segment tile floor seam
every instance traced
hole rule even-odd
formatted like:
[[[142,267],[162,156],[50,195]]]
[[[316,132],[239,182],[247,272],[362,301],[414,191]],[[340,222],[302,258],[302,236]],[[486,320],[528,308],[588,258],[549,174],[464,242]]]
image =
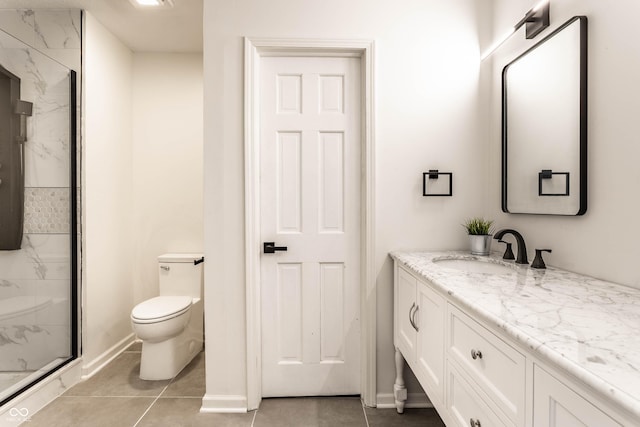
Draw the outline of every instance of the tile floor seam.
[[[255,421],[257,414],[257,413],[259,409],[256,409],[254,412],[252,420],[251,425],[250,427],[254,427]]]
[[[368,419],[366,412],[366,408],[365,407],[364,402],[361,401],[361,405],[365,420],[366,426],[366,427],[370,427]]]
[[[160,393],[153,401],[145,411],[136,422],[132,427],[136,427],[142,420],[158,400],[162,394],[169,386],[173,380],[173,378],[164,388]]]
[[[157,397],[161,399],[171,399],[175,398],[182,399],[203,399],[203,396],[163,396],[161,395]]]
[[[139,395],[135,396],[127,395],[71,395],[69,396],[65,395],[61,395],[56,398],[64,398],[62,399],[71,398],[124,398],[129,399],[133,398],[156,399],[161,396],[155,396],[151,395],[149,396]]]

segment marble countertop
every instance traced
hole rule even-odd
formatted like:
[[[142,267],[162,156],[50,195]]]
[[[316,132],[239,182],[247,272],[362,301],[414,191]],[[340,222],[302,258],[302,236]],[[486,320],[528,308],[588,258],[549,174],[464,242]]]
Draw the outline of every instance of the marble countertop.
[[[464,252],[415,252],[393,251],[391,257],[432,283],[435,287],[448,294],[454,302],[490,325],[495,326],[532,351],[535,355],[572,374],[603,395],[608,397],[636,416],[640,417],[640,290],[573,273],[547,266],[547,270],[537,270],[503,261],[500,256],[476,257]],[[492,263],[508,265],[512,270],[504,274],[470,273],[440,266],[436,261],[443,258],[466,259],[481,259]]]

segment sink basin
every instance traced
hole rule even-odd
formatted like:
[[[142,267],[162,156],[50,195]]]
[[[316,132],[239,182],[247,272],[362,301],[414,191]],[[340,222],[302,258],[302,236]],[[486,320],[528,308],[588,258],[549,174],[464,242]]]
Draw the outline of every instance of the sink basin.
[[[504,274],[515,273],[514,269],[508,266],[475,259],[458,259],[445,258],[441,259],[435,259],[433,262],[439,266],[447,269],[470,273],[497,274],[497,275]]]

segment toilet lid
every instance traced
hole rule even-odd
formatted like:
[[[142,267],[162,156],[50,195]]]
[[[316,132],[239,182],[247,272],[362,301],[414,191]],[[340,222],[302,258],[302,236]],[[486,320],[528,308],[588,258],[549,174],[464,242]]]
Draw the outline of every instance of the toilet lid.
[[[158,296],[160,297],[155,297],[136,305],[132,311],[132,318],[140,320],[150,320],[159,319],[167,317],[173,317],[189,309],[192,302],[192,298],[188,296]]]

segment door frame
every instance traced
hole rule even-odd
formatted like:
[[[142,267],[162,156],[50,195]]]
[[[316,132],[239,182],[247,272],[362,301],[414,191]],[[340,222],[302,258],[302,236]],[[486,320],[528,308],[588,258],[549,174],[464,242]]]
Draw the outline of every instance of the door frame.
[[[260,212],[260,65],[262,56],[360,57],[361,89],[361,205],[361,230],[360,319],[361,397],[366,406],[376,406],[376,298],[375,275],[375,207],[374,96],[373,90],[374,64],[374,44],[371,40],[296,39],[262,38],[244,37],[244,109],[245,251],[246,317],[247,410],[257,409],[261,401],[262,362],[261,341],[261,280],[260,276],[261,256]]]

